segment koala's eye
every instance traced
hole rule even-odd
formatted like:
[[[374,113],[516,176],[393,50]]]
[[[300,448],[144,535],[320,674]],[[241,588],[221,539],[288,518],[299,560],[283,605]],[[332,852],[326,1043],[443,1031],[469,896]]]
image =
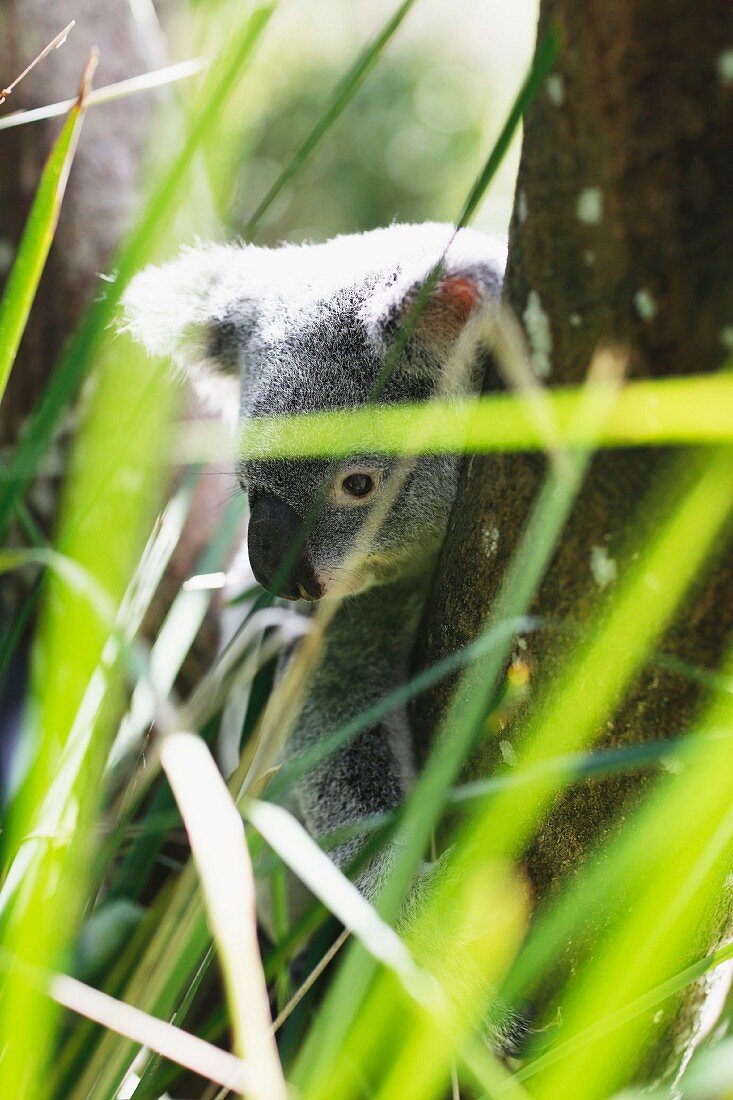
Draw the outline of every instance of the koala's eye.
[[[349,495],[358,498],[362,498],[373,492],[374,484],[372,479],[369,475],[361,473],[356,473],[350,475],[343,479],[342,484],[342,490]]]
[[[332,502],[343,507],[356,506],[367,502],[379,487],[379,471],[369,468],[352,468],[342,472],[335,482],[331,494]]]

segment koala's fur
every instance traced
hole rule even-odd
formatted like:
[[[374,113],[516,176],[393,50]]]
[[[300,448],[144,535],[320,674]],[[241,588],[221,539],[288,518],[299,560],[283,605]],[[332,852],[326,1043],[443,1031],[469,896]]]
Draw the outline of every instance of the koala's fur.
[[[133,280],[124,297],[127,329],[153,353],[170,356],[177,366],[203,385],[226,375],[240,379],[239,419],[358,406],[366,402],[411,301],[442,256],[443,273],[379,400],[396,403],[471,391],[471,371],[453,375],[445,370],[453,347],[472,318],[499,297],[505,259],[505,244],[470,230],[428,224],[396,226],[318,244],[267,249],[248,245],[208,246],[185,250],[173,263],[143,271]],[[424,456],[414,461],[369,546],[353,561],[347,559],[382,490],[369,503],[343,506],[319,495],[325,483],[340,493],[339,471],[369,469],[371,482],[384,488],[397,463],[392,458],[358,455],[346,462],[296,461],[242,462],[238,472],[253,506],[265,498],[302,519],[317,506],[303,551],[318,595],[326,595],[339,585],[349,591],[327,629],[326,651],[310,686],[288,752],[298,752],[328,735],[404,681],[429,584],[455,495],[458,466],[454,456]],[[298,797],[305,822],[315,836],[397,807],[413,775],[411,738],[405,709],[393,713],[330,757],[299,784]],[[360,888],[373,897],[388,872],[392,855],[386,851],[359,877]],[[356,841],[342,845],[334,857],[345,866],[359,847]]]

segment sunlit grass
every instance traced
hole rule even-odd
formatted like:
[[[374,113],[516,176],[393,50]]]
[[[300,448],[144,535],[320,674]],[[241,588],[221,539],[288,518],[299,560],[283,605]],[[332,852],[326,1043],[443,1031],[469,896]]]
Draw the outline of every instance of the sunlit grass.
[[[45,165],[17,253],[0,301],[0,401],[3,395],[54,235],[66,185],[78,142],[91,80],[96,64],[96,55],[93,55],[82,77],[82,86],[76,101],[72,101],[67,119]]]

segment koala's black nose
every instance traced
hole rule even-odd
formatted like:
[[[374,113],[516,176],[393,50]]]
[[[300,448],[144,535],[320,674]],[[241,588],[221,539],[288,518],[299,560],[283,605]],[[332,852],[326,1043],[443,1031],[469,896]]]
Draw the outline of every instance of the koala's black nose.
[[[248,532],[248,548],[250,563],[257,581],[264,587],[275,594],[288,599],[304,598],[312,601],[321,597],[321,589],[303,546],[294,554],[293,549],[298,542],[303,521],[288,504],[274,496],[257,498],[251,508]]]

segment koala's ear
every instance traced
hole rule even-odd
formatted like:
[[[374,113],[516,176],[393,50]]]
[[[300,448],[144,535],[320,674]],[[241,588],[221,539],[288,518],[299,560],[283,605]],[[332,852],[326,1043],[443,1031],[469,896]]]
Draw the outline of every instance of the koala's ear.
[[[215,245],[184,249],[178,258],[161,266],[149,266],[133,278],[121,298],[124,314],[122,326],[152,354],[169,357],[182,372],[201,383],[225,375],[238,377],[247,340],[255,320],[255,302],[247,292],[251,262],[248,248]]]
[[[451,240],[442,259],[442,272],[425,302],[414,333],[423,343],[441,350],[447,349],[463,331],[470,318],[483,307],[500,297],[506,257],[506,242],[500,238],[492,238],[471,230],[459,230]],[[375,295],[364,312],[364,318],[373,338],[384,348],[391,343],[420,296],[421,291],[441,257],[441,249],[436,249],[427,262],[424,253],[414,265],[407,265],[395,275],[392,285]]]

